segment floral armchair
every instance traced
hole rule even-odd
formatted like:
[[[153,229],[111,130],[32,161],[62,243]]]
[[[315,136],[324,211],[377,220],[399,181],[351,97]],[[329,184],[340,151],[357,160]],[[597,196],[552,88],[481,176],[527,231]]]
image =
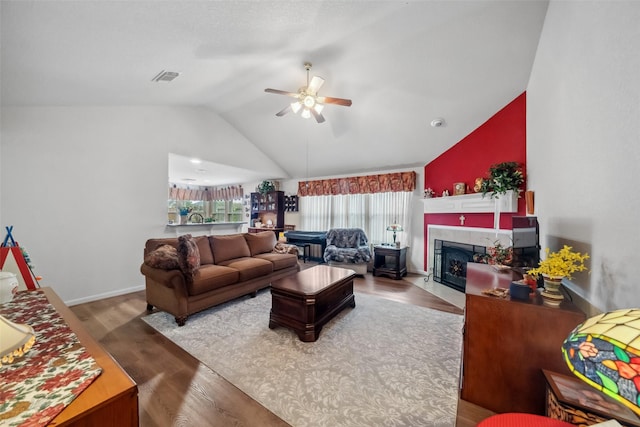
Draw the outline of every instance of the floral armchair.
[[[371,260],[371,251],[368,242],[368,238],[362,229],[358,228],[335,228],[329,230],[326,237],[327,245],[323,257],[326,263],[330,263],[334,262],[341,263],[366,264]]]

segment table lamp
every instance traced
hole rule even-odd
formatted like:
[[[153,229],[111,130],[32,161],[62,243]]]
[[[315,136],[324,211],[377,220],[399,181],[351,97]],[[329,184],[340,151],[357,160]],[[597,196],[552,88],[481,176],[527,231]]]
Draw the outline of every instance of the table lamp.
[[[402,226],[396,223],[390,225],[385,229],[388,231],[392,231],[393,233],[393,240],[395,246],[396,240],[396,233],[398,232],[402,232],[403,230]]]
[[[35,332],[31,326],[23,324],[17,324],[0,315],[0,368],[4,364],[8,364],[13,363],[14,359],[22,356],[29,351],[35,342]]]
[[[590,318],[575,328],[569,335],[562,345],[563,358],[572,372],[583,381],[626,406],[640,416],[640,309],[622,309],[600,314]]]

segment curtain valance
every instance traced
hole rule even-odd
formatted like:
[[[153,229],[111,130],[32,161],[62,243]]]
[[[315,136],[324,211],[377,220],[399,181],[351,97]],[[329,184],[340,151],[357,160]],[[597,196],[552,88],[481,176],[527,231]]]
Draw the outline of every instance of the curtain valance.
[[[404,172],[350,177],[308,181],[299,181],[298,188],[298,196],[317,196],[324,195],[357,194],[411,191],[415,190],[416,184],[416,173],[412,171],[410,172]]]
[[[226,201],[240,199],[243,197],[243,190],[242,186],[212,187],[203,187],[199,186],[181,187],[175,184],[169,184],[169,199],[182,201],[189,200],[205,201],[222,200]]]

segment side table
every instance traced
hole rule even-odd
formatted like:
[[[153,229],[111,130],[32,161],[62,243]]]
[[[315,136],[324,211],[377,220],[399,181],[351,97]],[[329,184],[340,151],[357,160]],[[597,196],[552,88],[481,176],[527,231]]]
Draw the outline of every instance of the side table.
[[[407,247],[406,246],[398,248],[391,246],[374,246],[374,260],[373,275],[375,276],[386,275],[394,279],[398,280],[407,275],[406,262],[406,257]]]
[[[627,407],[577,378],[560,374],[547,370],[543,370],[547,384],[546,397],[546,415],[554,419],[565,421],[578,426],[587,426],[614,419],[626,427],[640,427],[640,417]]]

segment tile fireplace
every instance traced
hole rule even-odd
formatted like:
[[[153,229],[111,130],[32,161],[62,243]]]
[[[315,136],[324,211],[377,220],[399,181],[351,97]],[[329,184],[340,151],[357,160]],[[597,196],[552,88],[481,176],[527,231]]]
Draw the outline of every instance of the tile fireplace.
[[[434,281],[460,291],[464,292],[466,281],[466,262],[474,262],[474,256],[478,257],[488,252],[488,248],[494,246],[498,242],[507,247],[512,245],[514,254],[513,263],[514,267],[524,268],[537,265],[539,258],[539,231],[536,217],[517,217],[513,216],[513,229],[501,229],[436,225],[428,225],[427,231],[428,233],[427,268],[433,275]]]
[[[494,246],[495,242],[499,241],[505,246],[511,246],[512,230],[500,230],[485,228],[436,225],[428,225],[428,268],[433,275],[434,281],[464,293],[466,281],[466,262],[473,262],[473,254],[486,254],[488,247]]]
[[[465,291],[467,263],[474,261],[486,254],[487,248],[483,246],[439,240],[434,240],[434,260],[433,277],[435,281],[463,292]]]

